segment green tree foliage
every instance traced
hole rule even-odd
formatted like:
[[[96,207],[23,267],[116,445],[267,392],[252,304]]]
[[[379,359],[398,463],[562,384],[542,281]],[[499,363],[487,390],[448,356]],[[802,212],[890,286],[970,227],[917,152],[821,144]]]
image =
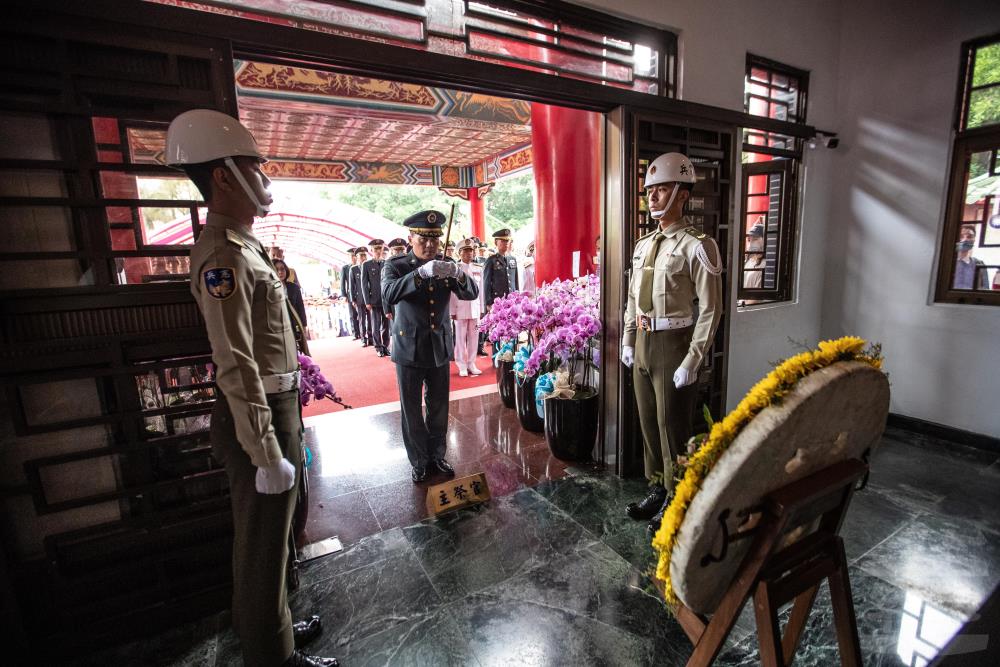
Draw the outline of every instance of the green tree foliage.
[[[971,128],[1000,123],[1000,85],[972,91],[969,100],[969,109],[967,127]],[[1000,84],[1000,42],[976,49],[972,80],[972,87],[987,86],[994,84]]]
[[[408,185],[329,184],[324,186],[320,192],[321,197],[351,205],[379,215],[393,222],[400,223],[411,215],[422,210],[435,209],[447,215],[450,211],[451,205],[456,204],[452,238],[460,238],[459,229],[465,234],[471,227],[469,220],[469,203],[447,195],[435,187]]]
[[[520,174],[499,180],[486,198],[487,226],[491,232],[506,226],[515,231],[531,223],[534,219],[533,196],[533,172],[529,170]]]

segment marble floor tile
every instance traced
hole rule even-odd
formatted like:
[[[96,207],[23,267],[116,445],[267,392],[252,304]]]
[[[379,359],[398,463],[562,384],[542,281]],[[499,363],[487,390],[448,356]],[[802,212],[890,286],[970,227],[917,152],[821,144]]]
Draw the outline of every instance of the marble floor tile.
[[[866,554],[856,564],[867,573],[878,577],[902,589],[913,591],[936,606],[968,616],[975,612],[1000,580],[1000,535],[982,529],[978,524],[955,517],[943,517],[928,514],[919,516]]]
[[[943,610],[924,600],[915,591],[902,589],[852,567],[850,578],[864,666],[887,667],[909,667],[915,664],[927,664],[959,629],[965,617],[948,610]],[[828,588],[824,585],[816,599],[794,662],[795,666],[820,667],[839,664],[840,656],[834,628],[832,609]],[[716,664],[722,667],[760,665],[757,636],[753,635],[722,654]],[[781,615],[782,624],[788,620],[788,610]]]
[[[485,473],[492,498],[509,495],[530,485],[533,480],[510,458],[500,454],[496,454],[487,458],[471,461],[462,461],[455,463],[454,468],[458,477],[479,473]]]
[[[294,618],[304,618],[311,614],[319,614],[323,617],[324,633],[308,647],[316,655],[337,655],[341,647],[357,639],[368,636],[427,613],[440,604],[441,599],[412,550],[408,549],[390,557],[322,580],[317,583],[302,587],[290,597],[289,604]]]
[[[535,488],[540,493],[607,544],[642,571],[646,571],[654,564],[654,554],[650,546],[652,536],[646,529],[646,522],[632,520],[625,515],[625,506],[629,503],[644,497],[648,488],[645,480],[624,480],[611,475],[586,471],[571,477],[553,482],[542,482]]]
[[[481,664],[471,649],[470,643],[452,617],[455,612],[455,606],[446,606],[428,614],[412,618],[387,629],[349,643],[338,656],[342,664],[354,667],[424,667],[432,665],[436,667],[476,667]]]
[[[871,487],[855,492],[841,531],[848,560],[852,562],[859,558],[900,529],[914,516],[913,512],[893,500],[892,496]]]
[[[364,537],[378,533],[381,529],[374,513],[362,491],[356,491],[351,493],[336,496],[311,503],[306,524],[307,543],[312,543],[334,536],[340,537],[342,542],[354,542]]]
[[[495,593],[481,593],[470,596],[462,605],[455,605],[454,620],[482,666],[595,665],[599,666],[680,665],[684,663],[655,653],[655,641],[651,638],[638,636],[583,615],[537,603],[502,599]]]
[[[532,490],[522,490],[511,495],[493,499],[489,503],[443,516],[403,529],[405,534],[434,585],[448,601],[487,588],[537,566],[559,553],[569,552],[593,543],[594,539],[579,525]]]
[[[976,524],[985,529],[1000,534],[1000,466],[994,464],[987,468],[980,470],[979,474],[966,476],[933,507],[932,511],[937,515],[959,517]]]
[[[429,484],[415,484],[409,479],[405,479],[379,486],[366,488],[363,492],[379,523],[383,531],[390,528],[413,525],[427,518],[426,501],[426,495]]]
[[[393,528],[345,545],[343,550],[305,563],[300,566],[301,587],[307,587],[333,577],[345,574],[363,567],[401,556],[411,550],[401,528]]]

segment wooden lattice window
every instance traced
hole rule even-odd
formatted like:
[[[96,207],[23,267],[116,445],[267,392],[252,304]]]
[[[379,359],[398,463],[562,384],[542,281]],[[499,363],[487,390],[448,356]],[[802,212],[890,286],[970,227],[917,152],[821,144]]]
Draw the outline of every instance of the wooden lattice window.
[[[792,294],[796,228],[796,197],[803,149],[801,140],[790,136],[756,130],[746,130],[744,134],[743,163],[742,242],[739,246],[739,261],[738,306],[792,300]],[[747,55],[745,84],[745,109],[747,113],[782,121],[804,123],[809,73],[758,56]]]
[[[1000,34],[963,44],[961,73],[956,103],[955,124],[946,216],[940,241],[936,301],[980,305],[1000,305]]]

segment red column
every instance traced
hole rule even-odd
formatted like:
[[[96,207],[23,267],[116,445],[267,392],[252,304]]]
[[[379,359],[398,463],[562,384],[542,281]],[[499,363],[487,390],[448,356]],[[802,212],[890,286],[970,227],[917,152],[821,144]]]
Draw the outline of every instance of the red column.
[[[485,208],[484,201],[478,195],[478,188],[470,188],[468,191],[468,198],[470,205],[471,227],[471,235],[478,237],[481,241],[486,242]]]
[[[580,276],[594,272],[595,241],[600,232],[601,170],[601,114],[541,104],[532,103],[532,163],[537,194],[536,209],[536,284],[573,277],[573,251],[580,251]]]

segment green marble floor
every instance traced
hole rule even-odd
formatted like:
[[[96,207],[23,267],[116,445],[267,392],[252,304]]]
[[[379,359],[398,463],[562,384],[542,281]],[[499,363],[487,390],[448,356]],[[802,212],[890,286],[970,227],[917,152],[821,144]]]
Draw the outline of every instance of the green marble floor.
[[[478,508],[376,533],[348,545],[342,552],[308,563],[291,604],[296,617],[320,612],[326,629],[308,652],[339,657],[343,665],[683,665],[691,651],[688,640],[654,592],[647,576],[653,557],[643,525],[623,518],[623,505],[644,493],[643,481],[622,480],[598,471],[569,468],[565,477],[522,488]],[[889,431],[874,456],[870,486],[855,497],[844,531],[865,665],[921,665],[934,656],[1000,581],[1000,534],[994,509],[1000,505],[1000,464],[996,455]],[[82,660],[79,664],[239,665],[238,645],[224,614]],[[823,666],[839,663],[825,586],[811,617],[795,664]],[[746,611],[718,665],[758,664],[753,623]]]

